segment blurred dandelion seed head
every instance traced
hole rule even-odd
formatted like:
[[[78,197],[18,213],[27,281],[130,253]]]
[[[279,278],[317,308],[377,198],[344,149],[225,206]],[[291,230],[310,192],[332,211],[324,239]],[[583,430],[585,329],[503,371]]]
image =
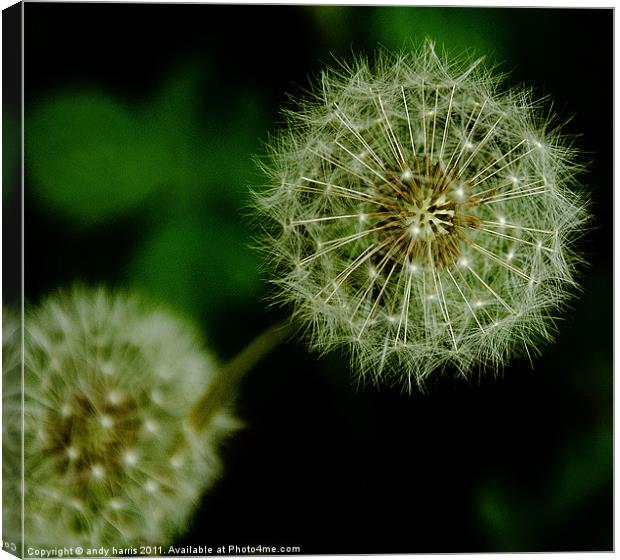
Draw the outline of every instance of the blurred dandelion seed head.
[[[238,426],[227,410],[220,411],[204,431],[196,434],[184,423],[196,397],[212,382],[216,368],[213,358],[203,350],[196,332],[181,320],[130,295],[114,295],[106,291],[77,288],[48,298],[41,306],[26,314],[24,341],[24,385],[25,541],[28,546],[131,544],[149,542],[165,543],[182,530],[203,491],[215,481],[221,471],[218,443]],[[21,330],[5,320],[3,350],[5,357],[5,407],[20,407],[19,341]],[[4,444],[14,457],[19,455],[20,422],[4,427]],[[19,503],[20,469],[4,472],[5,484]]]
[[[429,41],[415,53],[393,55],[382,52],[372,64],[363,59],[324,72],[313,97],[285,113],[289,127],[272,140],[270,152],[262,166],[271,183],[255,195],[255,202],[265,230],[263,247],[270,260],[280,301],[294,306],[296,317],[309,327],[311,346],[322,352],[344,344],[352,351],[354,371],[366,379],[399,385],[408,390],[421,385],[433,371],[451,366],[463,375],[484,366],[495,373],[511,355],[535,351],[539,342],[552,337],[553,325],[550,312],[565,302],[575,284],[574,273],[580,258],[572,246],[588,218],[585,201],[577,192],[575,151],[534,101],[529,90],[499,91],[500,80],[478,60],[441,57]]]

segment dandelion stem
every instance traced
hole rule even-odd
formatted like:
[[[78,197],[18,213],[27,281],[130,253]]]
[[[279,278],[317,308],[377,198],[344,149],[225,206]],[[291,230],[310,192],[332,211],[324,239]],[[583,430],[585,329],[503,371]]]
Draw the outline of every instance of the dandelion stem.
[[[293,330],[293,326],[289,318],[269,327],[255,338],[225,365],[220,370],[217,375],[218,377],[198,399],[188,415],[189,425],[196,431],[203,430],[209,423],[215,414],[232,399],[240,382],[244,375],[273,350],[286,340]]]

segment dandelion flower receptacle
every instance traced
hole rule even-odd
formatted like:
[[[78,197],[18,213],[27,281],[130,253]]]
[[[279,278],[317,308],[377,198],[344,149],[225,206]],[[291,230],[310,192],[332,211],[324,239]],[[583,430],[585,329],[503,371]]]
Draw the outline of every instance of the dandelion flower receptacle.
[[[130,547],[145,544],[168,545],[172,538],[185,530],[190,516],[202,494],[221,474],[219,443],[239,426],[226,405],[219,410],[203,430],[193,430],[186,420],[197,395],[214,382],[218,368],[212,356],[205,350],[195,329],[178,317],[132,294],[115,294],[102,289],[77,288],[51,296],[26,313],[24,320],[23,443],[23,542],[26,547],[101,546]],[[21,371],[13,358],[4,362],[4,406],[21,409]],[[4,457],[19,457],[22,443],[21,423],[15,422],[3,427]],[[3,471],[6,495],[21,496],[22,472],[20,464],[13,472]],[[12,358],[19,346],[22,328],[11,328],[3,339],[3,354]],[[12,529],[11,536],[22,535],[20,526]]]
[[[586,204],[575,188],[578,165],[571,145],[539,110],[527,89],[499,91],[500,80],[479,61],[440,57],[429,42],[415,53],[392,55],[380,52],[373,64],[363,59],[323,73],[314,96],[286,114],[289,127],[274,139],[263,166],[271,185],[256,194],[257,208],[266,232],[263,244],[279,288],[277,299],[293,306],[297,320],[309,327],[311,345],[320,352],[347,345],[353,357],[353,369],[364,379],[410,387],[421,384],[435,370],[452,367],[463,375],[485,366],[496,372],[512,354],[529,353],[553,333],[552,312],[564,303],[575,285],[575,269],[580,259],[572,245],[588,218]]]

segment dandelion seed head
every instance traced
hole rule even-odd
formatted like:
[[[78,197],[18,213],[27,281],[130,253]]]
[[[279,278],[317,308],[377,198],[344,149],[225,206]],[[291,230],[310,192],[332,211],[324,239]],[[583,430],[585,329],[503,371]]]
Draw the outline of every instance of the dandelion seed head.
[[[122,402],[123,398],[123,396],[122,392],[114,389],[110,391],[109,391],[106,397],[107,402],[112,405],[118,405]]]
[[[412,54],[379,53],[373,62],[361,58],[337,71],[326,70],[314,96],[286,114],[290,125],[274,142],[263,166],[272,186],[256,194],[257,210],[267,228],[272,216],[288,215],[302,225],[291,232],[274,229],[264,238],[265,253],[271,257],[274,281],[279,288],[277,300],[293,305],[296,318],[310,326],[310,345],[321,352],[345,344],[352,355],[352,370],[362,378],[397,385],[409,391],[412,384],[421,387],[433,372],[449,368],[464,376],[481,369],[497,373],[509,358],[535,348],[553,335],[553,321],[549,318],[574,293],[576,270],[581,261],[573,241],[581,235],[589,214],[585,201],[578,191],[576,152],[553,121],[538,110],[528,89],[502,90],[501,81],[480,61],[439,55],[428,41]],[[302,250],[303,278],[294,268],[294,258]],[[281,183],[296,185],[291,193],[278,187]],[[323,245],[317,248],[313,240],[321,237]]]
[[[96,464],[91,467],[90,472],[92,478],[99,480],[104,478],[105,474],[105,470],[103,466],[100,464]]]
[[[159,430],[159,428],[158,424],[155,420],[148,418],[150,419],[145,420],[143,424],[146,431],[147,432],[151,434],[157,434]]]
[[[71,446],[69,446],[66,450],[67,457],[72,461],[78,458],[79,456],[79,452],[75,447]]]
[[[114,499],[109,500],[108,504],[109,508],[115,511],[117,511],[122,509],[126,506],[122,500],[116,498],[112,498]]]
[[[408,271],[413,274],[417,273],[419,271],[419,267],[417,264],[410,262],[407,265]]]
[[[411,170],[407,168],[402,172],[401,177],[401,181],[405,181],[403,182],[410,181],[412,178],[413,180],[413,174]]]
[[[205,349],[195,329],[181,319],[133,295],[78,287],[51,296],[25,314],[24,324],[24,458],[24,542],[25,546],[106,545],[121,542],[169,542],[183,528],[194,508],[197,496],[212,485],[221,471],[218,448],[220,440],[234,429],[235,421],[227,411],[217,412],[210,425],[199,433],[187,430],[183,421],[200,393],[214,380],[217,364]],[[6,310],[3,319],[3,359],[4,407],[9,410],[21,409],[21,326]],[[20,461],[4,463],[5,507],[7,523],[21,507],[21,465]],[[8,457],[21,457],[21,421],[3,422],[3,443]],[[142,429],[144,425],[155,429],[156,435]],[[9,534],[20,535],[20,527]]]
[[[99,416],[99,423],[103,429],[109,429],[113,427],[114,423],[114,419],[110,416],[106,414]]]
[[[122,459],[125,464],[129,466],[132,466],[136,464],[138,460],[138,454],[133,450],[128,450],[123,454],[123,458]]]

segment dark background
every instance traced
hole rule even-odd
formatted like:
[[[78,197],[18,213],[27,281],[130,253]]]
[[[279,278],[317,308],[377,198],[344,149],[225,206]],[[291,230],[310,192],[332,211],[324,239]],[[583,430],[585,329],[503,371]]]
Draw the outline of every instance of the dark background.
[[[469,383],[439,375],[426,394],[402,395],[394,390],[355,386],[344,356],[333,354],[319,359],[294,340],[279,348],[249,374],[242,384],[238,407],[247,428],[224,447],[225,477],[203,500],[187,533],[177,539],[178,544],[300,546],[303,553],[355,553],[610,550],[612,545],[612,10],[81,4],[25,4],[26,192],[26,295],[30,303],[73,281],[136,287],[192,316],[223,361],[287,311],[267,308],[263,299],[269,290],[255,253],[249,247],[253,233],[246,216],[249,187],[265,182],[250,160],[281,122],[278,110],[335,58],[384,47],[403,48],[428,36],[458,53],[470,48],[511,73],[507,84],[529,83],[539,96],[548,94],[567,132],[575,135],[588,169],[581,178],[592,199],[593,225],[582,243],[589,264],[582,276],[583,291],[560,321],[557,342],[544,348],[540,358],[514,361],[497,380],[485,374]],[[3,203],[9,208],[18,195],[9,168]]]

